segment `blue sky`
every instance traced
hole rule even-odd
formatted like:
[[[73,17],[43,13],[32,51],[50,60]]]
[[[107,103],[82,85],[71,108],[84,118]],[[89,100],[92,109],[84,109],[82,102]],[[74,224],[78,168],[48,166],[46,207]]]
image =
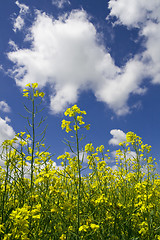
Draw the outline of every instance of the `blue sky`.
[[[141,136],[144,142],[152,145],[152,153],[159,161],[160,141],[159,135],[160,131],[160,49],[160,0],[109,0],[94,1],[88,0],[39,0],[25,1],[1,0],[0,17],[0,81],[1,85],[0,92],[0,144],[6,139],[12,139],[15,133],[25,130],[26,121],[18,115],[26,115],[23,105],[27,101],[22,96],[22,91],[27,83],[37,82],[40,89],[46,92],[44,100],[44,115],[48,117],[46,122],[48,126],[46,137],[46,145],[51,146],[49,151],[56,154],[54,159],[68,149],[61,141],[67,136],[61,129],[61,121],[66,108],[76,104],[83,110],[87,111],[86,122],[92,125],[83,143],[92,142],[96,147],[102,144],[113,153],[118,147],[118,143],[124,140],[126,132],[132,131]]]

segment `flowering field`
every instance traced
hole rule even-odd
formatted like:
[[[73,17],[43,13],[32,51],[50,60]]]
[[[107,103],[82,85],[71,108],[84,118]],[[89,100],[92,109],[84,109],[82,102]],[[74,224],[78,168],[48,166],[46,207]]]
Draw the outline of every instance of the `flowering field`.
[[[62,121],[62,127],[68,134],[68,140],[66,142],[69,151],[58,157],[62,162],[60,168],[57,168],[51,155],[45,147],[44,140],[45,130],[39,135],[39,142],[36,130],[43,122],[42,118],[38,124],[35,117],[40,113],[39,107],[44,96],[44,93],[37,90],[38,84],[35,83],[31,85],[29,83],[23,94],[31,103],[31,109],[25,106],[29,116],[27,117],[28,127],[25,132],[21,132],[16,135],[14,139],[5,141],[2,145],[1,159],[5,162],[5,169],[0,167],[0,239],[9,240],[19,239],[26,240],[32,239],[37,240],[78,240],[82,239],[87,240],[149,240],[160,239],[160,180],[155,168],[156,164],[155,160],[151,156],[151,146],[142,143],[142,139],[132,132],[127,133],[125,142],[121,143],[116,156],[117,167],[115,171],[107,165],[109,157],[109,150],[105,150],[103,145],[95,147],[90,142],[83,147],[83,138],[80,131],[89,130],[90,125],[84,123],[86,112],[79,109],[76,105],[66,110],[65,117]],[[84,169],[84,162],[87,162],[89,173],[86,177],[83,173]]]

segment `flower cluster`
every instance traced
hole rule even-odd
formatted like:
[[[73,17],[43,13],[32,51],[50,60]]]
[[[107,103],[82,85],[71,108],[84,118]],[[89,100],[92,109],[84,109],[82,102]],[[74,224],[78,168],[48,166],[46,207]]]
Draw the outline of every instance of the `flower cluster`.
[[[72,106],[72,107],[67,109],[64,113],[64,115],[74,119],[74,125],[71,127],[70,128],[72,121],[68,121],[64,119],[62,120],[62,124],[61,126],[63,130],[65,127],[65,130],[68,134],[69,132],[74,130],[75,132],[79,130],[85,123],[83,120],[83,116],[81,115],[86,115],[86,112],[85,111],[81,111],[80,108],[76,105]],[[86,128],[88,131],[90,128],[90,124],[86,125],[83,127]]]
[[[30,87],[28,88],[32,89],[34,98],[35,97],[39,97],[38,96],[42,98],[43,98],[45,94],[43,93],[45,92],[39,92],[37,89],[36,91],[34,90],[38,88],[38,83],[33,83],[31,84],[27,84],[26,87]],[[23,89],[23,96],[28,98],[30,93],[29,89]]]
[[[67,143],[70,148],[69,152],[62,153],[57,159],[62,161],[61,166],[58,167],[52,158],[51,154],[45,150],[45,143],[34,140],[34,136],[28,132],[20,132],[11,140],[6,140],[2,145],[1,161],[4,161],[5,168],[0,167],[0,239],[9,240],[32,240],[36,239],[75,240],[86,239],[84,240],[104,239],[131,240],[135,239],[148,240],[160,240],[160,176],[155,170],[155,159],[150,155],[151,146],[143,143],[141,138],[132,132],[127,133],[125,142],[121,143],[115,157],[102,145],[95,148],[91,142],[85,145],[80,149],[79,140],[77,132],[85,128],[89,129],[89,125],[85,125],[84,118],[85,112],[75,105],[65,111],[65,116],[70,118],[70,121],[66,120],[62,120],[62,128],[69,132],[76,135],[76,150],[69,141]],[[33,90],[34,97],[44,95],[36,91],[38,84],[27,85]],[[87,169],[89,174],[82,174]],[[29,94],[29,91],[23,91]]]

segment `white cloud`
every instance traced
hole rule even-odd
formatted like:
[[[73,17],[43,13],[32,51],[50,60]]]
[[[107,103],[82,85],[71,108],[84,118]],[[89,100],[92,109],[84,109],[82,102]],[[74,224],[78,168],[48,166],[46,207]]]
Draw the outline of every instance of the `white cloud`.
[[[5,119],[6,122],[11,122],[11,119],[6,116]]]
[[[148,21],[147,25],[143,28],[142,33],[146,38],[146,45],[145,43],[146,50],[143,54],[144,61],[145,62],[143,63],[148,65],[148,71],[152,79],[152,82],[155,83],[160,83],[160,43],[160,20],[159,23],[149,22]]]
[[[30,35],[32,39],[32,49],[21,49],[13,51],[8,54],[9,59],[15,63],[15,69],[14,71],[17,85],[24,87],[29,82],[38,82],[42,88],[47,82],[51,84],[54,89],[53,93],[51,96],[51,107],[53,112],[59,112],[65,109],[67,104],[70,104],[76,102],[79,92],[86,88],[90,88],[94,91],[96,91],[98,82],[99,87],[108,80],[114,79],[119,69],[114,64],[110,56],[104,48],[97,43],[98,37],[95,27],[91,24],[87,18],[87,14],[83,11],[72,11],[69,16],[64,16],[55,21],[45,14],[38,13],[37,19],[32,26]]]
[[[71,5],[70,4],[70,1],[68,0],[52,0],[52,4],[58,7],[58,8],[62,8],[67,4]]]
[[[85,151],[84,152],[80,152],[79,155],[80,161],[82,161],[82,159],[84,163],[88,163],[87,154]],[[75,153],[74,153],[70,151],[69,153],[71,158],[75,157],[76,156]]]
[[[19,14],[15,20],[14,21],[14,27],[13,29],[16,33],[17,29],[20,30],[23,28],[24,24],[24,17],[28,11],[29,9],[29,7],[24,4],[21,4],[17,1],[15,2],[16,4],[20,9]]]
[[[160,13],[159,15],[160,9],[160,4],[159,0],[151,0],[153,1],[147,0],[110,0],[108,5],[110,10],[110,16],[116,16],[118,20],[118,22],[129,27],[137,27],[142,24],[144,24],[145,25],[147,20],[151,19],[155,21],[160,20]]]
[[[130,110],[128,106],[127,105],[127,101],[129,98],[131,93],[136,94],[144,94],[145,91],[146,90],[140,87],[146,74],[145,68],[143,64],[135,57],[136,58],[129,61],[128,61],[126,65],[122,68],[121,67],[121,72],[115,76],[115,78],[110,80],[109,82],[108,78],[99,89],[97,85],[97,87],[96,96],[98,100],[105,102],[118,114],[116,115],[124,115],[130,112]]]
[[[50,98],[50,106],[52,110],[52,112],[56,113],[59,112],[63,112],[67,105],[67,104],[71,104],[76,102],[77,100],[77,87],[73,85],[69,84],[65,84],[64,86],[60,86],[59,90],[57,86],[56,90],[57,94],[54,96],[53,94]]]
[[[24,166],[24,177],[30,179],[31,173],[31,163],[27,161],[26,162],[27,165]],[[0,166],[4,169],[6,168],[5,161],[5,154],[3,154],[3,155],[0,159]],[[57,170],[63,170],[63,167],[56,164],[56,162],[53,162],[52,166],[52,170],[54,168]],[[38,165],[40,164],[36,165],[35,163],[35,167],[36,167],[40,168],[40,172],[41,170],[42,172],[45,167],[45,165]]]
[[[112,145],[119,145],[120,142],[122,142],[126,140],[126,135],[122,130],[118,129],[112,129],[110,132],[110,133],[113,137],[109,140],[109,144]]]
[[[30,82],[38,82],[41,88],[42,87],[49,83],[53,91],[50,97],[50,106],[53,113],[63,112],[68,104],[72,104],[76,102],[80,92],[87,89],[91,89],[94,93],[98,101],[102,101],[109,105],[119,116],[129,112],[129,108],[127,105],[127,101],[131,93],[137,94],[141,94],[142,90],[140,86],[143,80],[143,75],[145,71],[143,68],[143,64],[140,64],[136,57],[131,61],[130,61],[121,69],[116,66],[110,55],[103,46],[98,43],[99,37],[94,26],[89,20],[85,11],[81,10],[76,10],[67,15],[62,16],[58,20],[54,20],[44,13],[37,12],[37,17],[30,30],[30,36],[27,40],[32,42],[32,49],[16,49],[8,54],[9,59],[15,64],[13,75],[15,77],[17,85],[23,87]]]
[[[30,180],[31,174],[31,163],[27,161],[26,160],[27,166],[24,166],[24,174],[25,172],[24,176],[25,178],[29,178]],[[57,165],[56,162],[53,161],[52,168],[53,169],[54,167],[57,171],[58,169],[61,170],[63,169],[62,166]],[[35,164],[35,167],[40,168],[40,172],[41,170],[42,172],[45,167],[44,163],[43,165]],[[48,165],[48,162],[47,163]]]
[[[14,41],[10,40],[9,42],[9,46],[15,51],[19,50],[18,49],[18,46],[16,45]]]
[[[1,144],[6,140],[10,140],[14,138],[15,136],[15,132],[11,126],[6,123],[10,120],[7,118],[5,118],[5,120],[0,117],[0,155],[2,150]],[[0,156],[0,166],[4,167],[4,162],[1,158]]]
[[[14,64],[14,68],[12,72],[18,86],[24,87],[28,82],[38,82],[40,87],[42,87],[49,83],[52,90],[50,97],[50,107],[52,113],[58,113],[64,111],[67,106],[76,102],[81,91],[91,89],[98,101],[104,102],[118,115],[124,115],[131,112],[130,106],[126,103],[132,94],[137,94],[142,95],[146,93],[147,88],[141,86],[145,78],[151,78],[153,83],[160,83],[160,71],[159,67],[160,63],[160,18],[157,9],[160,9],[160,2],[156,0],[152,2],[144,0],[116,0],[109,0],[110,16],[116,16],[118,19],[118,23],[130,27],[138,27],[140,35],[144,36],[146,40],[143,44],[146,49],[143,53],[137,54],[122,67],[120,68],[116,66],[112,58],[103,45],[99,45],[99,36],[94,25],[89,20],[87,13],[83,10],[76,10],[62,16],[56,20],[48,16],[44,13],[37,11],[35,21],[30,29],[30,34],[24,39],[31,42],[31,49],[18,49],[18,46],[10,40],[10,44],[15,48],[7,54],[9,58]]]
[[[24,25],[24,18],[23,20],[21,16],[18,16],[15,21],[14,26],[14,31],[18,30],[16,29],[20,30],[21,30],[21,29]]]
[[[4,101],[0,101],[0,111],[6,112],[6,113],[11,111],[11,110],[8,104]]]
[[[14,138],[15,134],[14,130],[13,129],[10,125],[7,124],[8,121],[5,120],[0,117],[0,143],[1,145],[3,141]]]
[[[129,28],[139,28],[140,35],[146,38],[143,47],[147,49],[141,54],[142,59],[139,62],[144,65],[147,78],[148,76],[152,79],[152,83],[160,83],[160,40],[160,0],[154,0],[153,1],[147,0],[110,0],[109,3],[110,13],[110,17],[114,16],[117,17],[117,24],[121,24],[126,26]]]
[[[117,161],[118,160],[119,163],[120,161],[120,159],[123,163],[125,162],[125,159],[126,158],[127,159],[133,160],[134,161],[135,160],[137,155],[135,151],[126,152],[126,153],[125,158],[124,158],[122,159],[121,160],[119,155],[118,156],[116,151],[112,151],[111,154],[112,155],[114,159],[118,157]],[[122,155],[121,157],[123,157]]]

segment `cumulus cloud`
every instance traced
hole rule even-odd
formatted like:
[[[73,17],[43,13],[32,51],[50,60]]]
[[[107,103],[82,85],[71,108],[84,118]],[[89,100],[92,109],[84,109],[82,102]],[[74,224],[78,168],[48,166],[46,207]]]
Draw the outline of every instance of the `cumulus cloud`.
[[[116,161],[121,162],[124,164],[126,159],[130,160],[129,159],[132,161],[135,161],[137,155],[135,151],[126,152],[125,158],[122,158],[122,155],[120,158],[119,154],[118,156],[116,151],[112,151],[111,154],[114,159],[116,158]],[[114,164],[116,165],[113,165],[112,169],[113,169],[117,166],[119,165]],[[132,170],[132,169],[133,168],[129,169]],[[115,160],[114,161],[115,163]]]
[[[3,119],[0,117],[0,153],[1,155],[2,147],[1,149],[1,144],[6,140],[12,140],[10,139],[14,138],[15,134],[15,132],[13,128],[7,123],[8,121],[9,123],[10,119],[6,117],[7,118]],[[0,156],[0,166],[4,167],[4,162],[1,158]]]
[[[135,1],[129,0],[110,0],[108,6],[111,11],[110,12],[110,16],[116,16],[118,20],[118,23],[120,23],[129,27],[138,27],[143,24],[145,25],[146,24],[146,20],[152,20],[159,21],[160,19],[160,14],[159,16],[160,8],[160,4],[159,0],[152,0],[154,1],[146,0],[133,0]]]
[[[31,175],[31,163],[27,161],[26,164],[27,162],[27,166],[24,166],[24,177],[30,179]],[[53,162],[53,163],[52,167],[56,169],[57,170],[62,170],[63,169],[62,166],[57,165],[56,162]],[[45,165],[40,165],[34,164],[36,165],[34,166],[39,168],[40,166],[40,171],[44,171],[43,170],[45,167]]]
[[[59,8],[63,8],[64,6],[69,4],[70,6],[70,1],[68,0],[52,0],[52,4]]]
[[[0,111],[6,112],[7,113],[11,111],[11,110],[8,104],[4,101],[0,101]]]
[[[117,17],[117,24],[122,24],[130,28],[134,27],[139,28],[139,34],[145,38],[143,45],[145,50],[141,53],[134,56],[121,68],[116,66],[111,56],[104,46],[99,43],[99,35],[96,30],[95,26],[91,23],[87,14],[84,10],[75,10],[70,13],[59,17],[59,19],[54,19],[46,14],[37,11],[36,19],[32,26],[29,30],[30,34],[24,39],[30,41],[31,45],[31,49],[18,49],[18,47],[12,40],[9,44],[13,46],[13,51],[8,53],[8,57],[14,64],[14,68],[12,72],[18,86],[23,87],[30,82],[38,82],[40,87],[44,87],[48,82],[52,90],[50,97],[50,107],[52,113],[58,113],[64,111],[67,106],[76,102],[80,93],[84,90],[91,89],[97,100],[104,102],[118,115],[124,115],[130,113],[132,109],[128,105],[128,100],[132,94],[144,95],[147,89],[143,84],[143,80],[147,78],[151,78],[153,83],[160,83],[160,17],[159,15],[160,5],[159,1],[155,0],[151,2],[147,0],[137,0],[133,1],[129,0],[110,0],[108,5],[110,9],[110,17]]]
[[[145,39],[143,47],[147,49],[141,54],[141,59],[139,62],[145,66],[146,77],[150,77],[152,79],[152,83],[160,83],[160,40],[160,0],[154,0],[153,1],[147,0],[110,0],[109,3],[110,13],[109,17],[116,17],[117,19],[116,24],[121,24],[126,26],[130,29],[131,28],[138,28],[140,35],[144,37]]]
[[[29,9],[29,7],[24,4],[20,4],[19,1],[14,2],[16,3],[16,4],[20,9],[19,14],[14,21],[14,24],[13,29],[16,33],[17,29],[20,30],[23,28],[24,24],[24,16],[25,16]]]
[[[113,137],[109,140],[109,144],[112,145],[119,145],[120,142],[122,142],[126,140],[126,135],[122,130],[118,129],[112,129],[110,132],[110,133]]]
[[[9,119],[5,119],[5,120],[0,117],[0,146],[4,140],[10,139],[14,138],[15,134],[15,132],[11,126],[7,124],[8,120]]]
[[[103,85],[99,88],[97,87],[96,96],[98,100],[105,102],[118,114],[116,115],[124,115],[128,113],[130,113],[130,109],[127,103],[131,93],[133,94],[137,94],[141,95],[145,93],[146,89],[141,87],[140,87],[146,74],[145,67],[139,60],[139,59],[135,57],[136,58],[132,59],[126,63],[126,65],[122,68],[120,73],[116,75],[114,79],[110,80],[110,82],[107,78]]]
[[[129,62],[121,69],[115,65],[114,61],[103,45],[101,45],[99,39],[100,37],[96,30],[95,26],[90,22],[87,13],[83,10],[73,10],[70,14],[61,16],[59,19],[55,20],[45,14],[46,13],[37,12],[37,17],[30,30],[28,41],[31,41],[32,49],[16,49],[8,53],[8,57],[14,64],[13,75],[18,86],[23,87],[30,82],[38,82],[40,87],[44,87],[48,82],[53,90],[50,96],[50,105],[52,113],[58,113],[64,110],[68,104],[74,104],[77,100],[80,93],[84,90],[91,89],[98,100],[104,102],[119,115],[123,115],[130,112],[127,102],[131,93],[136,94],[140,94],[144,93],[144,89],[141,88],[141,85],[145,71],[143,64],[141,64],[137,56]]]
[[[143,54],[144,62],[144,64],[148,65],[148,70],[150,75],[152,79],[152,83],[155,84],[157,83],[160,84],[160,67],[159,69],[160,63],[160,20],[159,23],[150,22],[143,28],[142,33],[146,38],[146,45],[145,43],[146,50]],[[160,12],[160,9],[159,10]]]
[[[30,179],[31,173],[31,163],[27,161],[26,162],[27,165],[24,166],[24,177]],[[1,157],[0,160],[0,166],[4,169],[6,168],[5,161],[5,155]],[[53,168],[55,168],[57,170],[62,170],[63,168],[63,167],[56,164],[56,162],[53,162],[53,166],[52,164]],[[35,167],[40,167],[40,171],[42,171],[44,169],[45,165],[36,165],[35,163]]]

